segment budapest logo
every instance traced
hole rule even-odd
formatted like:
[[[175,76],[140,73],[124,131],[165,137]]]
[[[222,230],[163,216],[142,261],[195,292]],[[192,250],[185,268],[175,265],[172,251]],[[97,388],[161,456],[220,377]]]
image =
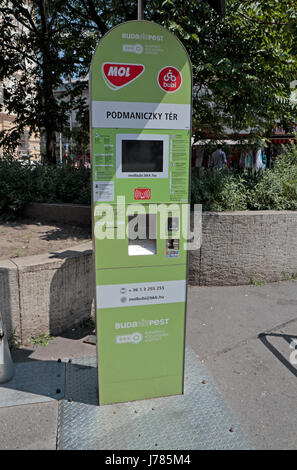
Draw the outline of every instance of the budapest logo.
[[[140,200],[151,199],[151,190],[147,188],[141,189],[140,190],[139,188],[134,190],[134,199],[136,200]]]
[[[112,63],[104,63],[102,66],[102,72],[103,78],[106,84],[109,88],[113,90],[117,90],[127,85],[135,80],[141,76],[145,69],[144,65],[140,64],[113,63]]]
[[[176,68],[171,66],[167,66],[160,70],[159,74],[158,75],[158,83],[160,87],[163,91],[171,93],[177,91],[180,87],[182,83],[182,76],[180,72]]]

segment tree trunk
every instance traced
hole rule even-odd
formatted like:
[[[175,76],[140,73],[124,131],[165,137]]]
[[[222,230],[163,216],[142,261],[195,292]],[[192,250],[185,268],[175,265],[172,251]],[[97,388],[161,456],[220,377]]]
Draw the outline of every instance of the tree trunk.
[[[46,135],[46,162],[49,164],[53,164],[54,166],[57,162],[56,157],[56,134],[55,130],[49,129],[45,129]]]
[[[52,65],[51,42],[50,25],[48,17],[48,0],[41,0],[40,5],[40,11],[43,36],[42,37],[43,42],[42,53],[42,89],[43,99],[42,101],[44,109],[44,121],[46,141],[46,152],[45,159],[47,164],[56,165],[56,134],[55,117],[56,105],[53,91],[54,87],[52,76]]]

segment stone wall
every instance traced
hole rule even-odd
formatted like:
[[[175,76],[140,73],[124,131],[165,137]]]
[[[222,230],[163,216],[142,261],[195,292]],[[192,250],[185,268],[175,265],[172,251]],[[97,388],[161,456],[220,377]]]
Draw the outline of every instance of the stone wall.
[[[94,295],[94,282],[93,261],[91,243],[77,246],[67,250],[50,254],[31,256],[4,261],[0,261],[0,306],[8,336],[25,344],[35,337],[41,336],[47,333],[58,334],[88,318],[94,311],[93,299]]]
[[[189,260],[189,283],[196,285],[238,285],[261,281],[270,282],[282,280],[287,276],[294,276],[297,272],[297,211],[243,211],[236,212],[204,213],[202,219],[202,240],[201,249],[190,253]]]
[[[91,242],[62,251],[49,254],[0,261],[0,307],[8,335],[24,344],[33,338],[49,333],[58,334],[87,318],[94,312],[94,276],[92,246]],[[204,213],[202,217],[202,243],[200,249],[189,253],[189,283],[193,285],[209,286],[214,285],[239,285],[262,281],[269,282],[278,281],[297,274],[297,211],[256,211],[246,212]],[[89,214],[91,208],[86,208]],[[72,217],[76,214],[73,210]]]
[[[80,226],[84,226],[91,227],[91,210],[90,206],[77,204],[33,203],[31,203],[26,205],[22,213],[22,217],[27,217],[33,219],[38,219],[38,221],[55,222],[65,224],[76,224]]]

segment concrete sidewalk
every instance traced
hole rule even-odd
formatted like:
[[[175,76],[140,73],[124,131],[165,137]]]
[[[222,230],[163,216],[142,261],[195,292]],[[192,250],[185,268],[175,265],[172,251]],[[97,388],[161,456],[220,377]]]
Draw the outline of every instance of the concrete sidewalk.
[[[188,287],[187,343],[195,352],[205,367],[253,445],[258,449],[297,449],[296,438],[297,431],[295,406],[296,398],[296,382],[297,370],[289,361],[290,354],[295,351],[289,347],[292,339],[297,336],[297,284],[294,280],[280,283],[258,286],[222,287]],[[0,407],[0,449],[56,449],[58,408],[58,396],[49,401]],[[13,352],[14,362],[43,364],[65,358],[75,358],[90,357],[96,355],[96,347],[83,341],[93,331],[86,329],[76,329],[50,341],[46,347],[24,347]]]
[[[189,288],[187,341],[199,356],[251,441],[257,449],[297,449],[297,414],[296,409],[297,387],[297,366],[291,365],[289,359],[293,351],[290,347],[291,340],[297,337],[297,281],[290,281],[259,286],[217,287]]]

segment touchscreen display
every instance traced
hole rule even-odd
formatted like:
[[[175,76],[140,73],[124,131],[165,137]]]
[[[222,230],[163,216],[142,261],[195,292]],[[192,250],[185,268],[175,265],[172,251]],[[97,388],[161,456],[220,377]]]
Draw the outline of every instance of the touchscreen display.
[[[163,140],[128,140],[124,139],[122,142],[122,172],[163,172]]]

